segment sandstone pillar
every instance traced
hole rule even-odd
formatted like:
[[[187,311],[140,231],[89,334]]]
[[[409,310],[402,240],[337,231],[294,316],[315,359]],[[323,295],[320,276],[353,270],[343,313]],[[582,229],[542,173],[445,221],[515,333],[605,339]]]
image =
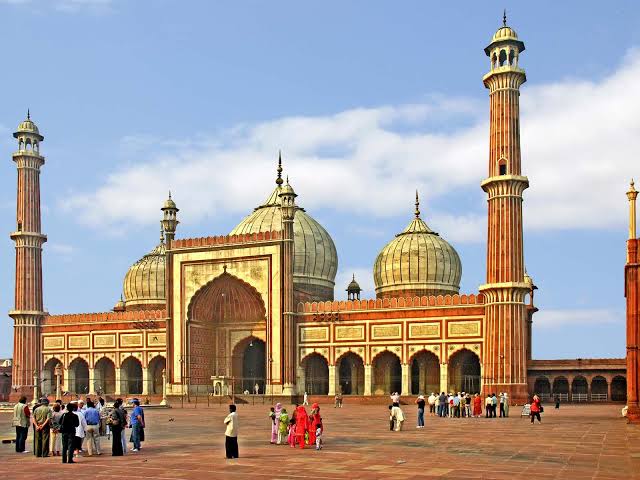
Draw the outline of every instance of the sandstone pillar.
[[[337,365],[328,365],[328,396],[335,396],[336,392],[337,370]]]
[[[365,364],[364,367],[364,395],[367,396],[371,396],[372,394],[372,365],[368,364],[370,365]]]
[[[401,367],[402,371],[401,380],[401,391],[402,395],[410,395],[410,366],[407,364],[402,364]]]

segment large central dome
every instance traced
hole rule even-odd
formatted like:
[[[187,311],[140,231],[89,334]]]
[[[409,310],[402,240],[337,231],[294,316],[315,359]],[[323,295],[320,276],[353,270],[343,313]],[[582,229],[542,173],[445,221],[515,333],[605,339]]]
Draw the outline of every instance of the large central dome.
[[[376,293],[379,298],[410,296],[437,295],[454,294],[458,293],[462,270],[461,261],[455,249],[435,232],[431,230],[420,217],[418,197],[416,192],[416,206],[415,217],[406,228],[382,249],[377,258],[374,267],[374,278]]]
[[[334,242],[328,232],[302,208],[298,207],[295,214],[293,226],[294,234],[294,287],[296,303],[302,301],[320,301],[333,300],[335,281],[338,264],[337,254]],[[282,182],[279,175],[276,187],[267,200],[239,223],[230,233],[231,235],[283,230],[279,194],[282,188]]]

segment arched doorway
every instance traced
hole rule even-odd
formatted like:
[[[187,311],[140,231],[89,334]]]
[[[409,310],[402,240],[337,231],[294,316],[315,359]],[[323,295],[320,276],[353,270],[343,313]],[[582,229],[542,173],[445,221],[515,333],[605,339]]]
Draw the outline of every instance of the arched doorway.
[[[236,393],[242,393],[246,391],[253,394],[255,386],[257,383],[259,393],[265,393],[266,377],[266,364],[265,341],[254,337],[250,337],[242,341],[235,347],[233,357],[233,374],[235,378]]]
[[[569,394],[569,384],[567,378],[563,376],[560,376],[553,379],[553,395],[560,394]]]
[[[70,392],[78,394],[85,394],[89,393],[89,371],[87,362],[83,359],[78,357],[79,358],[74,359],[69,366],[68,371],[69,378],[67,387]]]
[[[602,376],[595,376],[591,381],[591,397],[592,401],[606,401],[608,398],[608,384],[606,379]]]
[[[611,386],[611,397],[612,401],[627,401],[627,385],[626,378],[622,376],[617,376],[612,379]]]
[[[55,395],[56,391],[56,384],[55,369],[57,365],[60,365],[60,369],[62,372],[62,365],[60,361],[56,358],[52,358],[47,361],[43,368],[42,375],[42,393],[46,396],[51,395]],[[61,385],[63,380],[61,377]]]
[[[302,363],[305,373],[305,391],[311,395],[327,395],[329,392],[329,369],[327,360],[321,355],[317,353],[313,353],[305,358]]]
[[[106,357],[103,357],[95,364],[94,371],[95,380],[94,391],[101,394],[111,394],[115,393],[115,366],[112,360]]]
[[[142,394],[143,388],[143,381],[142,366],[140,361],[133,357],[128,357],[121,365],[121,392],[136,395]]]
[[[577,376],[573,379],[571,387],[572,399],[574,401],[587,401],[588,391],[588,383],[585,377],[581,376]]]
[[[392,352],[384,351],[376,356],[372,362],[373,378],[373,384],[372,393],[375,395],[388,395],[393,392],[404,393],[409,392],[401,392],[402,386],[402,372],[400,358]]]
[[[163,382],[162,373],[166,367],[166,361],[164,357],[160,356],[156,356],[149,362],[148,371],[148,392],[151,394],[163,394]]]
[[[462,349],[453,354],[449,359],[448,376],[449,390],[453,393],[459,392],[480,393],[481,388],[480,375],[480,361],[477,355],[473,352],[466,349]]]
[[[548,397],[551,393],[551,385],[549,379],[546,377],[539,377],[535,379],[534,390],[534,394],[540,395],[542,397]]]
[[[191,385],[210,385],[212,376],[231,376],[242,377],[235,371],[236,351],[231,352],[231,330],[237,334],[239,328],[245,329],[248,333],[262,330],[266,332],[266,309],[260,293],[251,285],[227,272],[225,266],[222,274],[200,288],[191,299],[188,309],[188,368],[186,374]],[[253,385],[249,390],[253,393]]]
[[[364,395],[364,364],[362,358],[352,352],[348,352],[338,360],[339,384],[340,392],[345,395]]]
[[[440,391],[440,365],[438,357],[431,352],[424,350],[415,354],[411,362],[411,393],[415,395],[420,394],[426,394],[435,393]]]

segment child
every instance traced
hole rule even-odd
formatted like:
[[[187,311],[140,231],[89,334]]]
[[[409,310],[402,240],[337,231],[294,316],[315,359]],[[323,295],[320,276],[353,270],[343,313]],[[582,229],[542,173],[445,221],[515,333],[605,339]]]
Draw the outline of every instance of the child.
[[[275,442],[275,437],[274,439],[276,424],[276,419],[275,408],[271,406],[269,415],[268,415],[272,422],[272,433],[271,442],[269,443],[274,444]]]
[[[322,447],[322,437],[323,427],[321,422],[317,422],[316,424],[315,439],[316,446],[316,450],[320,450]]]
[[[295,418],[292,417],[289,422],[288,438],[288,442],[290,446],[290,447],[294,448],[295,446],[296,439],[295,422]]]
[[[282,444],[282,441],[287,431],[289,424],[289,418],[286,410],[283,406],[279,418],[279,424],[277,442],[278,445]]]

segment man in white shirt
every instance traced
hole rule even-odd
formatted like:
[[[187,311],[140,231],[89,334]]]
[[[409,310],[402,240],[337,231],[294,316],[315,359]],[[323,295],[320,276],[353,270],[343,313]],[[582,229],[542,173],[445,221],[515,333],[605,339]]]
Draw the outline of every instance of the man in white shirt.
[[[238,415],[236,412],[236,405],[232,404],[228,406],[230,412],[225,419],[224,422],[226,426],[225,437],[226,458],[229,459],[238,458],[239,456],[237,436],[238,436]]]
[[[435,415],[436,411],[435,407],[436,405],[436,401],[437,397],[436,397],[435,393],[432,392],[430,396],[429,396],[427,400],[429,407],[429,412],[431,416]]]
[[[84,406],[84,402],[81,401],[77,403],[79,409],[73,412],[77,417],[78,415],[79,423],[76,428],[75,437],[75,443],[76,457],[79,457],[80,453],[82,453],[82,445],[84,440],[87,424],[83,412],[79,410]]]

